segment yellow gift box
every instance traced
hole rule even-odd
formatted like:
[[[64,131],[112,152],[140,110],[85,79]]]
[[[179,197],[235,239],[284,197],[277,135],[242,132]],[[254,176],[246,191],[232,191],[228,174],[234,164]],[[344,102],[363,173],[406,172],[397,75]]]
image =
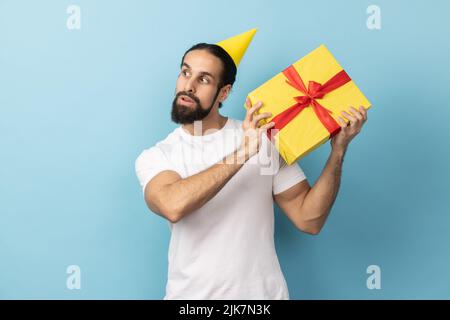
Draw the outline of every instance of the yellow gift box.
[[[291,164],[308,154],[339,132],[340,128],[338,118],[343,110],[351,114],[348,107],[352,106],[357,109],[362,105],[366,110],[372,107],[370,103],[325,46],[321,45],[317,48],[247,95],[252,103],[259,101],[263,102],[263,106],[259,109],[258,113],[271,112],[272,116],[260,121],[264,123],[273,121],[277,124],[273,127],[278,130],[272,138],[280,154],[287,164]]]

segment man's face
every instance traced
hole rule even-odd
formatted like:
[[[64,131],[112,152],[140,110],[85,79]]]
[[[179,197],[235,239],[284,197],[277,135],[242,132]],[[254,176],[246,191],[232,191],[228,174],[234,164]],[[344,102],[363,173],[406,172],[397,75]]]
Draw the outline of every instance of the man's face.
[[[222,64],[221,60],[205,50],[193,50],[186,54],[184,59],[176,85],[176,94],[172,106],[172,119],[175,123],[186,124],[190,124],[197,120],[201,120],[206,117],[214,106],[218,104],[218,99],[219,92],[218,87],[222,70]]]

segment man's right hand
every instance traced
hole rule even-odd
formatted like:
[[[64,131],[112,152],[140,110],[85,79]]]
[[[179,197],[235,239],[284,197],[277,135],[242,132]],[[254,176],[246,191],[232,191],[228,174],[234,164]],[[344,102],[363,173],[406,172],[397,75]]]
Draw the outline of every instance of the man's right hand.
[[[263,102],[259,101],[253,105],[247,96],[246,101],[247,112],[244,120],[242,126],[244,132],[243,139],[242,143],[240,147],[240,151],[245,153],[245,159],[248,159],[258,152],[261,144],[261,134],[275,125],[274,121],[260,126],[260,120],[271,117],[273,113],[267,112],[263,113],[254,115],[261,106]]]
[[[270,113],[263,113],[258,115],[254,115],[257,110],[262,106],[262,103],[257,103],[253,106],[248,98],[246,104],[248,110],[242,125],[244,132],[243,140],[240,147],[217,163],[204,170],[183,179],[177,172],[170,170],[164,170],[150,180],[144,190],[146,203],[152,211],[164,217],[174,224],[188,214],[201,207],[208,201],[213,198],[240,169],[249,158],[258,152],[261,142],[261,135],[264,131],[273,127],[274,123],[269,123],[259,126],[259,120],[272,116]]]

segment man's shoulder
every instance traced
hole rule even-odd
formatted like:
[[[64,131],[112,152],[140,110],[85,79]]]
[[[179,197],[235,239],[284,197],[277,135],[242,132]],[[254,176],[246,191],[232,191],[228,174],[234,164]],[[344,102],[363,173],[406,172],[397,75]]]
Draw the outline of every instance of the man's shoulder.
[[[163,139],[159,141],[155,144],[155,147],[161,147],[166,148],[174,145],[178,143],[180,139],[180,130],[182,130],[181,126],[178,126]]]
[[[229,120],[230,119],[232,126],[237,127],[235,128],[240,128],[242,125],[243,121],[238,119],[232,118],[230,116]]]
[[[137,159],[147,156],[157,155],[161,156],[165,155],[170,154],[171,149],[179,142],[179,133],[180,127],[177,127],[171,132],[163,139],[157,142],[153,145],[149,147],[142,150]]]
[[[242,125],[243,121],[238,119],[235,119],[230,117],[229,120],[229,122],[226,127],[227,130],[226,131],[230,130],[233,134],[237,134],[235,133],[238,132],[242,131]]]

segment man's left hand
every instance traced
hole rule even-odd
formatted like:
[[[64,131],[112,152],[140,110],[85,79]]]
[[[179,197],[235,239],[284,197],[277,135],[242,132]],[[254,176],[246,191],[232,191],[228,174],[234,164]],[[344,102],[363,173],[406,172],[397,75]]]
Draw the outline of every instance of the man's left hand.
[[[337,117],[341,126],[340,132],[334,136],[331,140],[331,145],[333,150],[345,152],[350,141],[360,132],[363,125],[367,120],[367,111],[361,106],[359,109],[359,111],[353,107],[350,107],[350,111],[352,114],[342,111],[342,116],[349,121],[347,124],[341,116]]]

